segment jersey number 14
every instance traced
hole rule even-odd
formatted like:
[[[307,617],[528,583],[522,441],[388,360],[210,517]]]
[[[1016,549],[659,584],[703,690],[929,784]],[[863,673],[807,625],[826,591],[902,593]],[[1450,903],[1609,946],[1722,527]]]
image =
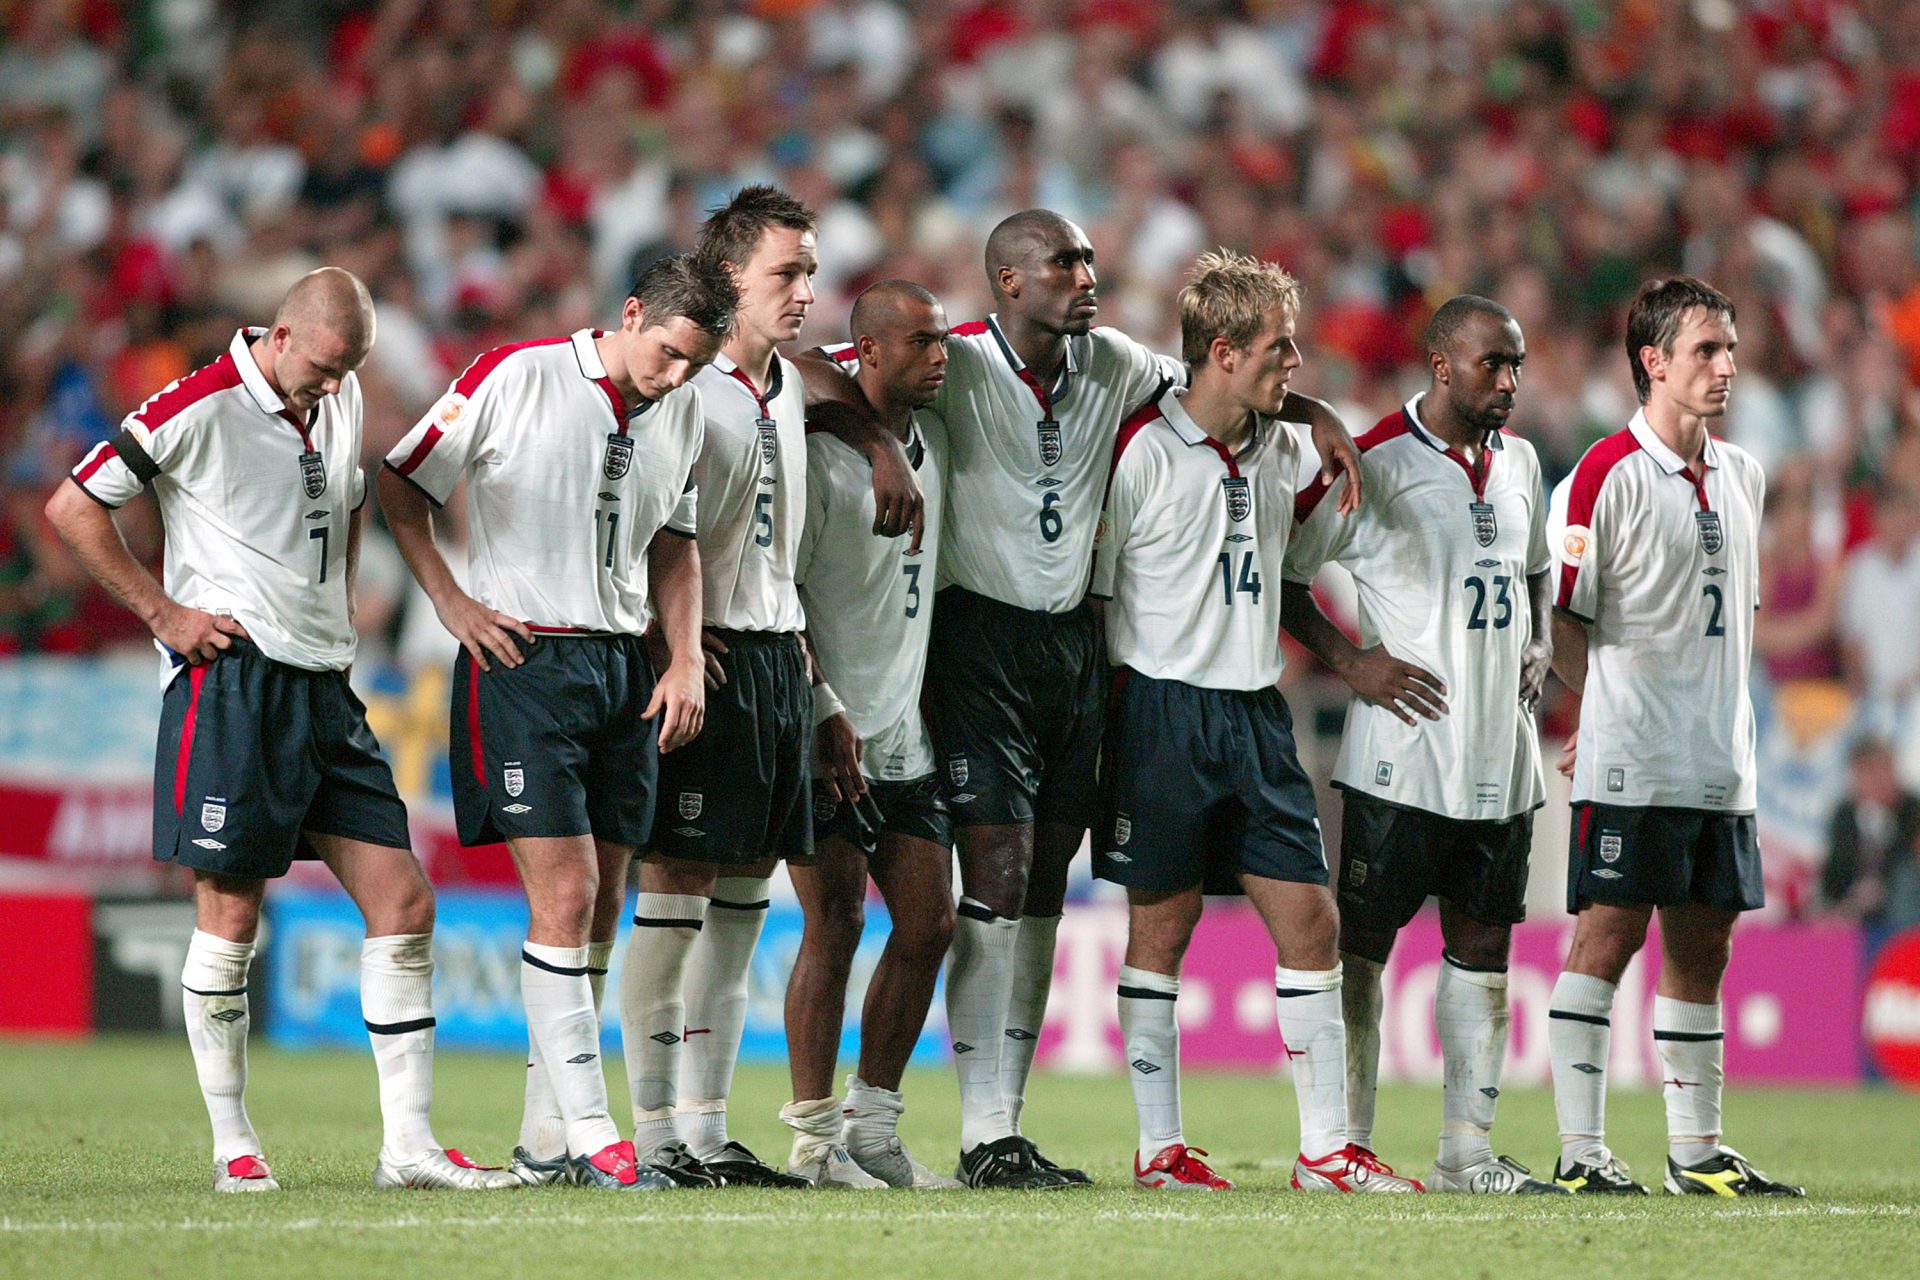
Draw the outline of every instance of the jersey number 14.
[[[1258,605],[1262,589],[1262,576],[1253,568],[1254,554],[1250,549],[1240,553],[1237,577],[1234,570],[1231,552],[1221,552],[1217,559],[1225,604],[1230,608],[1235,602],[1234,597],[1238,594],[1250,594],[1253,604]]]

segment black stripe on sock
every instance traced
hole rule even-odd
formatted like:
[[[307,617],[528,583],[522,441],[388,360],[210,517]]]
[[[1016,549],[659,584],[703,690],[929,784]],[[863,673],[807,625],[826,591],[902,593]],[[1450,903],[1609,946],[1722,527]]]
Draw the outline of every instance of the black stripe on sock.
[[[592,971],[587,967],[571,967],[557,966],[544,961],[523,950],[521,957],[522,962],[545,971],[564,976],[586,976]]]
[[[985,905],[968,901],[962,901],[957,906],[956,915],[986,923],[992,923],[998,920],[1006,919]]]
[[[709,900],[709,906],[739,911],[767,910],[770,905],[770,899],[763,899],[753,902],[738,902],[714,898]]]
[[[1175,993],[1128,985],[1120,985],[1117,989],[1118,997],[1123,998],[1175,1001],[1177,997]]]
[[[1284,998],[1311,996],[1333,988],[1276,988],[1276,996]]]
[[[633,919],[633,923],[636,927],[653,928],[689,928],[697,932],[703,927],[703,917],[674,918],[664,917],[645,917],[637,915]]]
[[[601,967],[589,966],[586,971],[589,976],[606,976],[609,971],[607,967]]]
[[[436,1026],[436,1020],[432,1015],[423,1018],[388,1024],[379,1024],[369,1021],[364,1024],[369,1033],[381,1035],[399,1035],[432,1028]]]
[[[1493,966],[1480,966],[1469,964],[1458,959],[1450,953],[1443,950],[1443,959],[1448,965],[1466,972],[1506,974],[1509,968],[1505,965]]]
[[[183,983],[181,989],[204,998],[245,996],[248,992],[248,988],[244,987],[238,989],[228,990],[204,991],[187,986]]]
[[[1724,1040],[1724,1031],[1716,1032],[1689,1032],[1655,1029],[1652,1036],[1656,1041],[1705,1042]]]
[[[1606,1017],[1555,1009],[1549,1009],[1549,1017],[1553,1019],[1570,1020],[1598,1026],[1610,1027],[1610,1018]]]

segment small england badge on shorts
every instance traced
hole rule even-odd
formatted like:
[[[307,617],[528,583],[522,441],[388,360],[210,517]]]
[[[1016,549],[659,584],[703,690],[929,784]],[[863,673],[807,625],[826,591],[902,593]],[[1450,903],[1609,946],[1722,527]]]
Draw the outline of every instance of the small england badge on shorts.
[[[1228,476],[1221,479],[1227,510],[1231,520],[1236,523],[1244,520],[1251,513],[1251,501],[1248,478],[1242,476]]]
[[[1114,826],[1114,841],[1116,845],[1126,845],[1130,839],[1132,829],[1130,818],[1126,815],[1116,815]]]
[[[968,758],[964,755],[954,755],[949,757],[947,764],[948,777],[950,785],[956,788],[963,787],[967,784],[969,776],[969,767]]]
[[[504,783],[507,794],[511,797],[518,797],[524,792],[524,775],[522,767],[509,766],[504,769]]]
[[[760,451],[764,463],[770,464],[776,460],[778,449],[777,424],[772,419],[763,417],[756,420],[756,426]]]
[[[1478,545],[1485,547],[1490,546],[1497,538],[1497,524],[1494,505],[1485,502],[1477,501],[1469,504],[1469,508],[1473,532]]]
[[[704,806],[703,793],[698,791],[682,791],[679,795],[677,803],[677,813],[680,818],[690,821],[700,817]]]
[[[1058,463],[1063,454],[1061,429],[1057,421],[1050,418],[1041,420],[1036,424],[1039,452],[1043,464],[1050,467]]]
[[[1621,857],[1623,849],[1623,838],[1622,834],[1602,831],[1599,843],[1599,856],[1602,862],[1610,864],[1616,862]]]
[[[607,436],[607,448],[603,466],[603,473],[607,479],[616,481],[624,477],[629,471],[634,449],[633,441],[624,434],[614,433]]]
[[[1709,555],[1719,554],[1723,546],[1723,530],[1719,512],[1711,510],[1695,512],[1695,517],[1703,550]]]
[[[210,833],[219,832],[224,826],[227,814],[227,804],[208,801],[203,804],[201,812],[201,824],[204,830]]]
[[[299,463],[305,496],[311,499],[318,499],[325,490],[327,482],[323,458],[320,453],[311,450],[302,453],[299,458]]]
[[[815,793],[813,804],[813,815],[816,822],[823,823],[830,821],[838,810],[838,802],[830,791],[821,790]]]

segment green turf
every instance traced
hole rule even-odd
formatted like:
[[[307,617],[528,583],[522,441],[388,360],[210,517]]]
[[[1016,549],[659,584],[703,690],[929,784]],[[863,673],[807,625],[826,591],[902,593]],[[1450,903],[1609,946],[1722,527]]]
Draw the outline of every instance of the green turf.
[[[1248,1075],[1190,1075],[1185,1087],[1187,1130],[1242,1190],[1213,1196],[1133,1192],[1126,1172],[1134,1130],[1126,1082],[1117,1078],[1040,1077],[1031,1092],[1027,1129],[1057,1158],[1085,1165],[1102,1183],[1096,1190],[1050,1193],[832,1193],[731,1190],[626,1196],[563,1188],[486,1195],[372,1191],[368,1177],[379,1136],[370,1062],[365,1056],[255,1051],[249,1106],[285,1192],[220,1198],[209,1193],[209,1142],[184,1040],[113,1038],[77,1044],[0,1043],[0,1276],[404,1276],[799,1276],[1009,1276],[1022,1280],[1101,1276],[1488,1277],[1630,1275],[1909,1277],[1920,1273],[1920,1095],[1739,1089],[1727,1104],[1736,1141],[1768,1170],[1809,1185],[1809,1201],[1771,1204],[1657,1197],[1638,1201],[1445,1197],[1312,1197],[1285,1190],[1296,1130],[1292,1092],[1281,1082]],[[494,1161],[507,1155],[518,1120],[521,1066],[511,1057],[442,1055],[435,1126],[442,1140]],[[1381,1154],[1406,1172],[1425,1173],[1437,1124],[1438,1090],[1397,1086],[1381,1094]],[[904,1137],[933,1166],[953,1160],[956,1094],[947,1071],[911,1076]],[[735,1089],[734,1134],[777,1161],[787,1146],[775,1112],[787,1095],[783,1071],[743,1069]],[[1625,1093],[1610,1100],[1614,1146],[1645,1176],[1661,1169],[1663,1123],[1657,1094]],[[1501,1099],[1500,1147],[1539,1169],[1554,1147],[1551,1097],[1519,1090]]]

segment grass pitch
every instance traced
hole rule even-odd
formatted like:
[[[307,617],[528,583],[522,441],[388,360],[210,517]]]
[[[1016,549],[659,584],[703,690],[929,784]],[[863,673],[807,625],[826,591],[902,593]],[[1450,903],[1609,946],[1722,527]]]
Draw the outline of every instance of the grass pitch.
[[[209,1190],[210,1143],[184,1039],[108,1038],[89,1043],[0,1043],[0,1276],[350,1276],[377,1272],[422,1280],[507,1276],[1009,1276],[1030,1280],[1159,1275],[1506,1277],[1549,1275],[1912,1276],[1920,1272],[1920,1094],[1734,1090],[1727,1103],[1734,1141],[1771,1173],[1808,1185],[1808,1201],[1505,1199],[1469,1197],[1311,1197],[1286,1190],[1296,1134],[1294,1102],[1285,1082],[1249,1075],[1190,1075],[1185,1084],[1187,1132],[1242,1189],[1224,1196],[1134,1192],[1128,1173],[1135,1126],[1124,1078],[1039,1077],[1030,1094],[1027,1128],[1056,1159],[1085,1165],[1101,1184],[1089,1192],[810,1193],[738,1189],[625,1196],[563,1188],[488,1194],[374,1192],[369,1177],[380,1135],[372,1065],[367,1055],[254,1051],[249,1107],[285,1192],[216,1198]],[[510,1056],[441,1055],[435,1126],[441,1139],[489,1161],[504,1161],[518,1124],[522,1064]],[[1425,1174],[1438,1124],[1438,1088],[1390,1087],[1379,1100],[1381,1154],[1405,1173]],[[950,1166],[957,1134],[955,1087],[945,1070],[911,1075],[903,1136],[930,1165]],[[775,1116],[788,1091],[781,1069],[743,1068],[735,1090],[733,1133],[773,1161],[784,1157],[788,1135]],[[1665,1125],[1657,1092],[1610,1099],[1613,1145],[1651,1185],[1662,1170]],[[1497,1146],[1539,1169],[1550,1166],[1555,1144],[1551,1096],[1518,1090],[1502,1099]],[[625,1085],[610,1081],[618,1115]]]

